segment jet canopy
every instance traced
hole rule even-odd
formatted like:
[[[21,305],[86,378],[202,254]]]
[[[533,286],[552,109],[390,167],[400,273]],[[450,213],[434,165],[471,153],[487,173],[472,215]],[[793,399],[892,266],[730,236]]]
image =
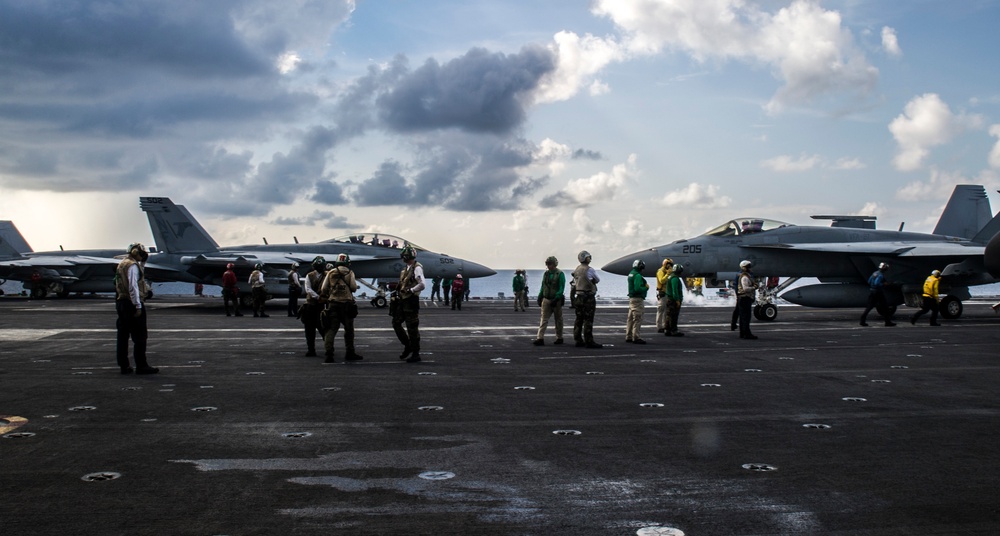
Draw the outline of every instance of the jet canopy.
[[[714,236],[719,237],[740,236],[767,231],[774,229],[793,226],[794,225],[780,221],[758,218],[738,218],[725,223],[706,232],[701,236]]]
[[[400,237],[388,234],[372,232],[374,233],[362,233],[343,236],[323,241],[320,243],[329,244],[341,243],[348,244],[359,244],[382,247],[400,249],[408,245],[419,251],[428,251],[428,250]]]

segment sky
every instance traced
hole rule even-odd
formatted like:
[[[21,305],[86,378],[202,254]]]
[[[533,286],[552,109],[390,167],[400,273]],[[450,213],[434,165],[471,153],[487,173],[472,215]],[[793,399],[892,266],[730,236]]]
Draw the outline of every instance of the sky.
[[[555,255],[571,268],[580,249],[590,251],[597,266],[633,251],[699,234],[730,219],[753,216],[807,225],[815,213],[877,215],[879,228],[931,232],[955,184],[984,184],[998,209],[1000,181],[1000,0],[531,0],[0,0],[0,219],[13,220],[34,250],[109,248],[153,240],[137,198],[161,195],[186,206],[221,245],[304,242],[375,231],[402,236],[418,245],[497,268],[543,268],[546,256]]]

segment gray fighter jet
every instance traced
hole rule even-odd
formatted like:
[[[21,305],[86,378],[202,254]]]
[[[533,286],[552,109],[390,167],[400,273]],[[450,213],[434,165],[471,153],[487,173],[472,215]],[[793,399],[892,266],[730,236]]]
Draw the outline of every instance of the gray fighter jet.
[[[64,298],[74,292],[114,292],[114,276],[116,267],[125,254],[127,245],[114,249],[68,250],[34,252],[11,221],[0,221],[0,280],[20,281],[32,298],[44,298],[51,294]],[[146,262],[146,273],[155,272],[161,275],[170,270],[155,266],[154,262]],[[152,253],[150,261],[156,258]]]
[[[875,218],[862,216],[813,216],[818,219],[833,219],[831,227],[803,226],[759,218],[736,218],[698,236],[626,255],[601,268],[615,274],[628,274],[635,259],[642,259],[646,265],[658,267],[667,257],[684,266],[689,277],[705,277],[710,283],[735,279],[740,261],[751,260],[756,277],[787,277],[782,284],[759,293],[755,313],[761,320],[773,320],[777,317],[776,297],[801,277],[819,278],[820,283],[793,288],[779,296],[789,302],[812,307],[865,307],[869,291],[867,280],[882,262],[889,264],[887,298],[893,312],[900,303],[918,307],[924,279],[935,269],[941,271],[942,316],[955,319],[962,314],[962,301],[971,298],[967,287],[997,282],[1000,277],[1000,258],[994,261],[998,266],[989,270],[984,262],[985,245],[1000,229],[1000,215],[993,218],[985,188],[980,185],[958,185],[932,234],[874,229]]]
[[[246,281],[255,263],[264,264],[265,280],[268,293],[274,296],[288,296],[287,279],[292,263],[298,263],[300,276],[308,272],[315,257],[320,256],[333,263],[337,254],[344,253],[350,256],[352,268],[358,278],[396,280],[405,266],[400,257],[401,248],[408,245],[417,250],[417,261],[422,264],[426,278],[453,278],[460,273],[465,278],[487,277],[496,274],[494,270],[482,265],[446,254],[433,252],[401,238],[381,233],[360,233],[315,243],[269,244],[220,247],[183,205],[175,205],[168,197],[140,197],[140,206],[147,214],[158,253],[156,259],[157,266],[173,268],[170,280],[219,285],[227,263],[233,263],[244,296],[249,295]],[[167,277],[159,271],[158,277]]]

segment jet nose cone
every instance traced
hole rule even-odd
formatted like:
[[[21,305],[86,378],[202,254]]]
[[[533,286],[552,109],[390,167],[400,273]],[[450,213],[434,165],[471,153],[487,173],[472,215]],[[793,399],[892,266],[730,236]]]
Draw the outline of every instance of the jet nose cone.
[[[497,272],[483,265],[468,261],[463,261],[461,272],[465,278],[469,278],[488,277],[496,274]]]
[[[650,249],[627,255],[608,263],[601,268],[602,271],[619,275],[628,275],[631,271],[634,260],[640,259],[644,262],[648,273],[651,268],[653,272],[660,267],[661,260],[659,254],[654,250]]]

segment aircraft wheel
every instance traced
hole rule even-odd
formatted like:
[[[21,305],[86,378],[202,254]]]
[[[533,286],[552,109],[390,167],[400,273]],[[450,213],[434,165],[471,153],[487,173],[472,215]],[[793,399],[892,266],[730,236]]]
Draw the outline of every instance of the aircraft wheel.
[[[65,291],[58,292],[56,295],[60,298],[66,298],[71,294],[69,293],[71,292],[63,290]]]
[[[757,320],[761,320],[762,319],[761,312],[761,306],[757,305],[753,305],[753,315]]]
[[[760,308],[760,315],[758,318],[763,321],[767,321],[770,322],[775,320],[778,313],[778,309],[776,305],[772,304],[766,304]]]
[[[32,287],[30,295],[33,298],[37,298],[41,299],[46,297],[48,292],[44,287]]]
[[[379,308],[383,308],[387,307],[388,303],[385,297],[377,297],[372,300],[372,304],[376,307]]]
[[[239,301],[241,306],[244,307],[251,307],[252,301],[252,299],[250,295],[244,294],[239,296]]]
[[[962,315],[963,309],[963,304],[959,299],[952,296],[948,296],[942,300],[939,306],[939,310],[942,316],[943,317],[949,319],[957,319]]]

